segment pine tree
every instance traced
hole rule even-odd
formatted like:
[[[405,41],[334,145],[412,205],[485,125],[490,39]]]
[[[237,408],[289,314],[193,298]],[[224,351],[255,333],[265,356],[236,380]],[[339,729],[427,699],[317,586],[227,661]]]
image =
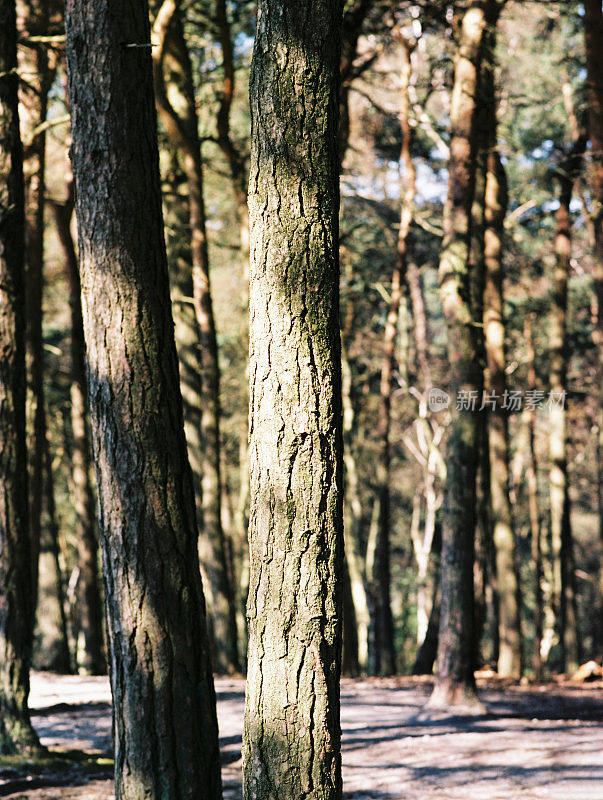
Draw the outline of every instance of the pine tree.
[[[138,800],[141,796],[220,799],[221,786],[215,698],[198,557],[194,493],[186,449],[163,233],[148,5],[144,0],[130,1],[126,9],[116,0],[69,0],[66,9],[67,51],[72,129],[72,160],[75,179],[83,316],[88,362],[89,408],[99,499],[114,715],[116,794],[117,800]]]

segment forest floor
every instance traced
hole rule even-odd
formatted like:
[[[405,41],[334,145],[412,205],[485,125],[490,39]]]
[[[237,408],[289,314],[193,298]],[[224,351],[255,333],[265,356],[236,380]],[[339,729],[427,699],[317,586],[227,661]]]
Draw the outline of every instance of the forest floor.
[[[432,686],[428,680],[404,679],[343,680],[342,688],[344,800],[523,800],[595,800],[603,795],[603,685],[550,684],[534,686],[505,685],[493,680],[480,680],[480,696],[488,710],[484,716],[460,719],[426,714],[422,707]],[[113,796],[112,782],[110,693],[106,679],[34,673],[31,698],[34,725],[51,753],[48,759],[32,763],[0,759],[0,797],[18,800],[110,800]],[[245,682],[239,679],[218,678],[216,682],[221,741],[225,800],[241,799],[241,740]]]

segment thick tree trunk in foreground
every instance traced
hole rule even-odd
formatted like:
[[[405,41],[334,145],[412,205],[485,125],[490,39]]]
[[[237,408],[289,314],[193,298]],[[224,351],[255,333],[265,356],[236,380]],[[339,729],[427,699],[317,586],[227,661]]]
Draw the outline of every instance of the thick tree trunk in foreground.
[[[474,669],[474,605],[473,574],[479,422],[476,410],[457,407],[456,400],[460,392],[481,394],[482,375],[478,358],[478,344],[470,300],[471,290],[469,255],[471,228],[470,224],[475,180],[475,122],[479,72],[486,21],[482,2],[473,2],[465,12],[462,22],[451,101],[451,134],[448,195],[444,220],[444,239],[440,262],[440,295],[447,324],[449,357],[451,365],[451,421],[447,453],[447,476],[443,514],[441,578],[442,596],[438,657],[438,672],[434,690],[429,702],[432,707],[476,704]]]
[[[24,231],[24,197],[22,155],[18,114],[17,39],[15,5],[14,0],[1,0],[0,5],[0,358],[2,366],[0,370],[0,502],[0,754],[27,751],[38,746],[38,739],[30,723],[28,704],[33,617],[33,596],[31,551],[28,522],[25,402]]]
[[[67,50],[82,289],[82,308],[87,349],[90,414],[99,499],[110,651],[110,669],[114,708],[116,800],[169,797],[193,800],[222,798],[215,699],[198,558],[194,494],[185,441],[163,231],[147,2],[131,0],[125,15],[121,3],[69,0],[66,8]]]
[[[211,293],[203,192],[203,174],[191,63],[183,30],[178,1],[166,0],[158,12],[154,27],[155,50],[154,55],[155,91],[160,118],[170,137],[180,148],[188,186],[188,198],[191,240],[191,264],[182,264],[183,275],[178,281],[188,297],[193,297],[197,326],[201,384],[201,432],[193,437],[200,440],[202,486],[199,500],[202,519],[200,553],[204,571],[209,581],[208,591],[212,616],[216,667],[222,671],[239,670],[235,598],[227,567],[225,535],[222,526],[221,436],[220,379],[216,333]],[[178,94],[178,112],[168,98],[164,75],[164,60],[169,64],[173,88]],[[189,430],[194,420],[187,420]]]
[[[502,250],[503,228],[508,199],[504,168],[495,149],[495,109],[492,108],[492,137],[488,150],[485,201],[484,258],[485,262],[484,327],[487,364],[487,390],[495,394],[496,402],[489,412],[489,424],[490,488],[494,544],[496,557],[496,581],[499,615],[499,639],[498,672],[502,677],[519,677],[521,672],[521,638],[519,608],[519,588],[516,568],[515,537],[509,489],[508,412],[503,406],[507,395]]]
[[[250,530],[249,655],[244,742],[244,789],[247,800],[307,799],[336,800],[341,797],[339,694],[343,541],[342,520],[342,453],[339,320],[337,92],[342,5],[331,0],[283,2],[260,0],[251,77],[252,141],[250,196],[251,244],[250,308],[250,456],[251,487]]]
[[[81,302],[81,290],[78,262],[70,227],[74,206],[73,183],[70,175],[67,184],[68,195],[65,203],[53,203],[57,233],[63,249],[65,260],[65,268],[69,290],[69,303],[71,318],[71,408],[72,442],[71,456],[73,493],[72,497],[76,518],[75,532],[80,573],[77,590],[77,615],[79,632],[83,633],[84,645],[83,651],[77,653],[78,666],[85,672],[91,674],[103,674],[107,671],[104,651],[103,620],[98,563],[98,546],[95,529],[94,496],[91,481],[91,452],[89,436],[86,388],[86,357]]]

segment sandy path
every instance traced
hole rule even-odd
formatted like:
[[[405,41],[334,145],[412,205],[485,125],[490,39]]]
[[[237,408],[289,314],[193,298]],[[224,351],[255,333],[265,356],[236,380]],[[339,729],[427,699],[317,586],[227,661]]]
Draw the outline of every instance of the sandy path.
[[[482,718],[461,720],[426,717],[421,708],[430,686],[404,679],[342,682],[342,716],[345,800],[529,800],[599,800],[603,795],[603,691],[550,685],[527,689],[512,686],[506,693],[493,686],[482,687],[481,695],[490,713]],[[51,748],[84,750],[94,753],[111,754],[110,695],[106,679],[39,675],[33,676],[31,702],[36,726],[44,744]],[[241,744],[244,685],[241,680],[220,679],[216,681],[226,800],[240,799]],[[96,774],[47,776],[48,787],[26,789],[22,784],[15,786],[15,772],[0,770],[0,797],[28,800],[108,800],[113,797],[107,766]]]

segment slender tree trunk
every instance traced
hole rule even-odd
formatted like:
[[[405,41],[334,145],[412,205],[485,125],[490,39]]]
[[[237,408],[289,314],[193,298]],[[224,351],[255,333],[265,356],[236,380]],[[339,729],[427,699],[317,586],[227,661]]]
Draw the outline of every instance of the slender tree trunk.
[[[491,142],[488,150],[485,213],[485,265],[486,281],[484,299],[484,326],[487,363],[487,390],[494,393],[496,401],[489,413],[490,492],[492,500],[493,533],[496,556],[496,570],[499,616],[499,644],[498,673],[503,677],[520,677],[522,664],[518,577],[516,570],[515,535],[509,489],[508,412],[504,406],[507,395],[502,250],[503,225],[508,201],[506,178],[503,167],[495,147],[496,130],[495,111],[493,106]]]
[[[203,176],[191,62],[184,36],[178,1],[165,0],[156,16],[154,32],[157,45],[154,54],[155,90],[160,118],[170,136],[181,147],[187,182],[191,237],[192,271],[183,277],[184,289],[193,297],[199,337],[198,345],[201,353],[201,383],[202,387],[201,422],[202,485],[201,490],[202,536],[200,542],[201,559],[211,587],[214,644],[217,668],[223,671],[239,671],[239,661],[234,588],[229,579],[224,531],[222,527],[221,490],[220,376],[216,332],[211,294],[203,193]],[[172,69],[172,83],[178,87],[182,100],[177,113],[168,97],[163,72],[163,63],[167,58]]]
[[[69,642],[69,634],[67,618],[67,610],[62,571],[60,561],[59,527],[57,522],[54,487],[54,477],[52,469],[52,460],[48,440],[46,440],[46,447],[44,456],[46,509],[48,518],[48,533],[56,574],[56,594],[59,611],[60,625],[59,652],[54,669],[59,672],[66,673],[72,673],[72,666]]]
[[[401,161],[404,171],[404,190],[397,246],[396,262],[392,277],[389,308],[384,335],[380,388],[380,413],[378,425],[380,452],[377,477],[379,486],[379,533],[375,555],[374,584],[370,589],[373,596],[372,604],[375,616],[375,652],[372,661],[375,674],[392,675],[396,670],[396,659],[394,643],[394,627],[391,608],[390,587],[391,510],[390,505],[390,477],[391,447],[390,443],[392,376],[395,365],[395,354],[399,315],[407,264],[408,238],[413,213],[415,188],[415,169],[411,154],[412,129],[410,123],[408,90],[412,73],[411,57],[413,46],[400,34],[401,49],[403,56],[401,76],[401,99],[400,120],[402,131]]]
[[[342,451],[339,320],[337,95],[341,25],[340,2],[282,2],[260,0],[251,76],[252,142],[250,196],[251,244],[250,305],[250,458],[251,488],[250,531],[249,656],[244,740],[244,789],[246,800],[313,797],[329,800],[341,799],[339,692],[341,632],[341,576],[343,564]]]
[[[430,705],[436,707],[477,705],[474,671],[475,635],[473,573],[479,427],[478,414],[469,407],[459,408],[456,400],[460,392],[482,394],[482,373],[478,357],[478,344],[471,305],[471,279],[469,261],[471,234],[471,212],[474,194],[476,153],[476,109],[483,40],[487,22],[483,3],[471,2],[464,13],[455,65],[454,85],[451,100],[451,133],[448,195],[444,219],[444,239],[440,262],[440,294],[448,331],[448,345],[451,368],[451,394],[453,398],[447,453],[447,476],[443,516],[441,585],[442,597],[438,657],[438,673]]]
[[[592,193],[594,204],[593,222],[595,243],[594,281],[597,304],[597,318],[594,338],[597,346],[599,374],[598,397],[599,408],[598,419],[598,439],[597,456],[600,552],[598,581],[597,618],[594,627],[596,632],[594,645],[595,653],[599,656],[603,654],[603,570],[600,566],[603,562],[603,55],[600,42],[603,38],[603,16],[600,0],[585,0],[584,7],[585,41],[586,51],[587,83],[588,131],[593,155],[592,176]]]
[[[70,174],[67,181],[67,200],[63,203],[53,202],[56,230],[64,252],[66,273],[69,290],[69,303],[71,318],[71,413],[72,439],[71,456],[73,493],[72,498],[76,519],[75,533],[78,555],[79,576],[77,590],[77,611],[79,632],[83,634],[84,644],[83,652],[77,654],[78,667],[84,672],[90,674],[104,674],[106,670],[104,647],[102,603],[98,565],[98,546],[95,529],[94,496],[91,480],[91,454],[86,393],[86,356],[82,315],[80,278],[76,252],[71,231],[71,221],[74,206],[73,181]]]
[[[0,555],[0,754],[29,751],[39,745],[28,711],[29,675],[33,629],[33,576],[28,520],[25,409],[26,394],[25,375],[24,250],[24,196],[22,150],[19,128],[16,13],[14,0],[0,0],[0,155],[0,354],[2,365],[0,372]]]
[[[26,309],[27,333],[28,416],[31,421],[32,446],[29,450],[29,505],[33,571],[33,599],[32,614],[36,613],[38,590],[38,571],[41,535],[41,519],[44,490],[44,457],[47,433],[44,382],[44,355],[42,325],[42,305],[43,293],[46,137],[45,132],[34,133],[46,119],[48,95],[51,81],[46,45],[35,44],[24,47],[20,69],[28,76],[27,85],[23,84],[22,99],[24,118],[22,125],[26,141],[24,169],[25,179],[26,249]],[[25,37],[46,34],[48,22],[48,0],[34,0],[34,2],[19,3],[19,26]]]
[[[412,675],[432,674],[435,661],[437,656],[439,634],[441,599],[440,576],[441,533],[438,525],[434,534],[432,549],[432,560],[434,564],[433,585],[431,608],[426,634],[418,651],[412,670]]]
[[[534,613],[535,621],[534,644],[532,662],[534,677],[537,681],[542,680],[542,663],[541,652],[543,632],[542,554],[542,547],[537,478],[535,446],[535,410],[529,406],[525,411],[527,418],[528,431],[526,477],[530,526],[532,559],[534,572]],[[528,315],[524,328],[524,338],[527,349],[528,389],[533,392],[536,388],[535,356],[533,338],[532,319]]]
[[[132,0],[125,15],[119,2],[69,0],[66,8],[67,54],[73,143],[71,152],[75,178],[84,328],[88,359],[88,380],[91,427],[99,497],[114,716],[116,800],[167,797],[221,799],[220,765],[215,699],[197,548],[198,536],[192,478],[187,456],[163,234],[148,6],[143,0]]]
[[[359,491],[357,465],[351,442],[354,425],[354,410],[351,396],[352,374],[345,347],[345,336],[342,348],[342,391],[343,413],[344,457],[346,488],[345,519],[345,555],[350,584],[350,590],[354,611],[354,619],[357,629],[356,637],[357,653],[356,658],[358,669],[361,673],[366,673],[368,667],[369,649],[368,645],[370,620],[366,583],[362,566],[360,535],[360,528],[362,517],[362,511]]]
[[[581,136],[574,144],[571,152],[559,168],[557,177],[560,183],[559,207],[556,213],[556,228],[555,247],[556,259],[549,338],[550,348],[550,386],[552,399],[549,417],[549,445],[551,461],[550,487],[552,583],[552,604],[556,619],[556,629],[560,651],[559,665],[562,671],[572,671],[578,666],[580,654],[575,606],[573,566],[573,553],[567,469],[567,436],[566,426],[568,340],[567,321],[568,283],[570,268],[571,242],[571,217],[570,206],[575,179],[580,169],[585,142]]]

